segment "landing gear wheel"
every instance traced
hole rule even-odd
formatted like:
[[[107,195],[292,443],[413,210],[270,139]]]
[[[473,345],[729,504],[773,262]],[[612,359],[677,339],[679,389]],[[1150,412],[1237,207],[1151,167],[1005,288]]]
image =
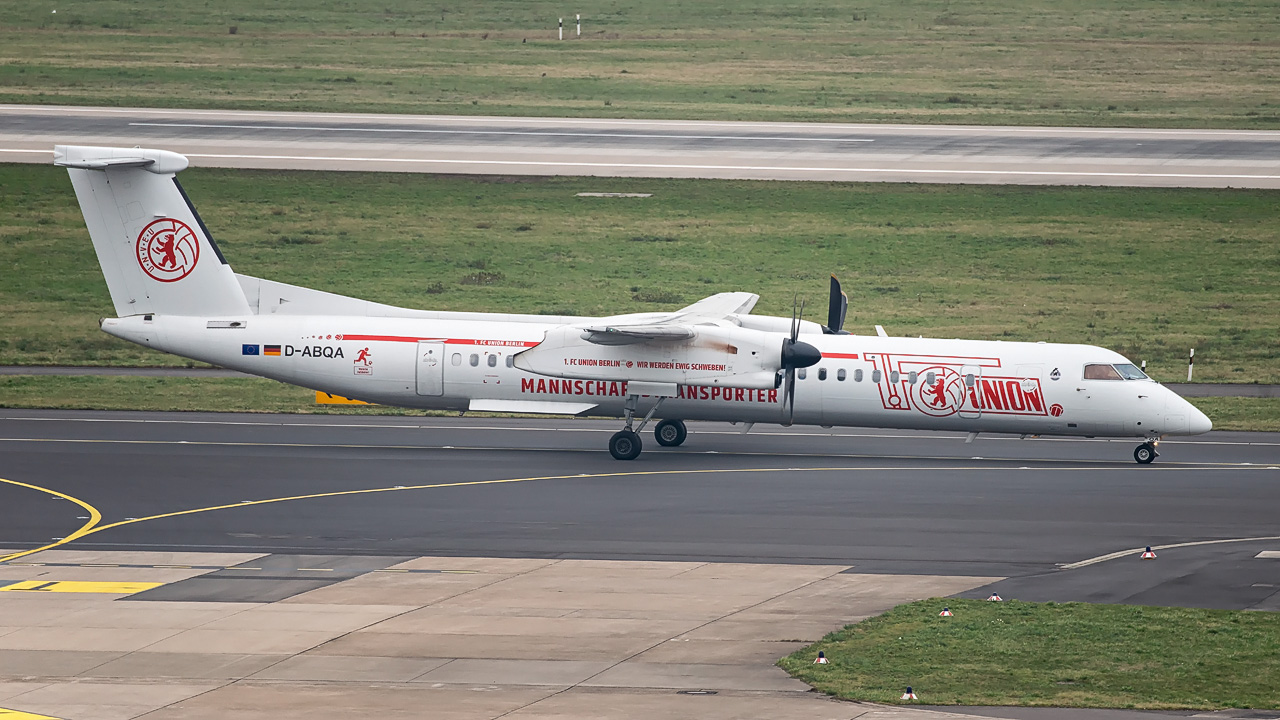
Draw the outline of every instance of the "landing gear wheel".
[[[639,435],[631,430],[622,430],[611,436],[609,443],[609,449],[612,456],[618,460],[633,460],[641,454],[642,446]]]
[[[680,446],[687,439],[687,429],[682,420],[671,420],[667,419],[660,422],[655,426],[654,433],[656,440],[660,445],[668,447]]]
[[[1149,443],[1144,443],[1136,448],[1134,452],[1134,458],[1140,464],[1150,464],[1158,455],[1154,446]]]

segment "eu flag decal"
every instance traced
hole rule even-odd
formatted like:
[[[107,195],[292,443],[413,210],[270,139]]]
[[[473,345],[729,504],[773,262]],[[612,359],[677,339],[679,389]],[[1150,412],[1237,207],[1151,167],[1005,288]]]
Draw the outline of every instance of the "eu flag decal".
[[[242,344],[242,355],[247,356],[255,356],[259,355],[259,345],[255,344]]]

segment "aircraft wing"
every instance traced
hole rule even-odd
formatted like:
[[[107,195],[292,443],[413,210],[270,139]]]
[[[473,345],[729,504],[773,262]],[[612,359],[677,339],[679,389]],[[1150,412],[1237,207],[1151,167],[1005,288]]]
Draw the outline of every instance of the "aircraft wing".
[[[597,345],[628,345],[654,341],[680,341],[692,339],[695,334],[693,325],[712,324],[725,320],[729,315],[749,313],[759,299],[757,294],[742,292],[730,292],[713,295],[675,312],[664,314],[649,314],[605,318],[603,323],[583,328],[583,339]]]
[[[753,309],[760,297],[756,294],[743,292],[726,292],[707,297],[676,312],[675,315],[686,321],[693,318],[704,319],[722,319],[732,314],[747,314]]]

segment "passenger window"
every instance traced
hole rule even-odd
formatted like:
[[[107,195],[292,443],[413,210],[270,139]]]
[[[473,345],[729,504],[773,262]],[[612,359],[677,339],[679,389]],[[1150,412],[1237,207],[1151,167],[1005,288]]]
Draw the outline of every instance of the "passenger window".
[[[918,371],[910,371],[908,374],[908,382],[913,385],[917,383],[918,377]]]
[[[496,367],[497,363],[497,356],[493,354],[488,355],[487,363],[489,367]]]
[[[894,384],[898,383],[900,379],[900,375],[899,371],[894,370],[890,372],[890,383]]]
[[[845,381],[847,376],[846,370],[842,368],[837,371],[837,381]]]
[[[462,361],[462,357],[460,353],[453,353],[451,359],[451,364],[454,366],[460,366]]]
[[[854,382],[863,382],[863,369],[856,369],[854,372]]]
[[[975,375],[971,373],[964,376],[964,382],[966,387],[971,389],[975,387]]]
[[[471,366],[476,367],[479,365],[479,355],[475,353],[471,353],[469,361]]]
[[[1084,369],[1084,379],[1089,380],[1122,380],[1120,373],[1115,368],[1108,364],[1087,364]]]
[[[797,372],[797,378],[800,380],[805,380],[807,376],[807,369],[799,369]]]
[[[933,386],[936,382],[936,373],[933,371],[931,371],[926,374],[926,384]]]
[[[882,373],[879,369],[875,369],[872,373],[872,382],[877,384],[881,382]]]
[[[818,379],[821,381],[826,380],[827,376],[827,370],[824,368],[820,368],[818,371]]]
[[[506,367],[510,368],[514,368],[514,355],[508,355],[506,358]]]

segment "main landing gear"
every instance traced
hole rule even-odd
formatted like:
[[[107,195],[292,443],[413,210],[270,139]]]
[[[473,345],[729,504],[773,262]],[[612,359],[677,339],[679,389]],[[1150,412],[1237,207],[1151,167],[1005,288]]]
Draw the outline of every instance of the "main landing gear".
[[[1159,454],[1156,449],[1157,440],[1152,440],[1137,447],[1134,452],[1134,458],[1140,464],[1150,464]]]
[[[633,419],[639,398],[635,395],[628,395],[624,405],[625,424],[623,429],[611,436],[609,443],[610,454],[617,460],[633,460],[642,452],[642,443],[639,435],[666,398],[660,397],[642,420],[637,428],[633,429]],[[656,425],[654,432],[655,438],[660,445],[669,447],[681,445],[687,437],[687,428],[681,420],[663,420]]]
[[[687,437],[687,429],[683,421],[667,419],[660,422],[655,426],[654,433],[656,439],[659,444],[666,447],[673,447],[681,445]]]

